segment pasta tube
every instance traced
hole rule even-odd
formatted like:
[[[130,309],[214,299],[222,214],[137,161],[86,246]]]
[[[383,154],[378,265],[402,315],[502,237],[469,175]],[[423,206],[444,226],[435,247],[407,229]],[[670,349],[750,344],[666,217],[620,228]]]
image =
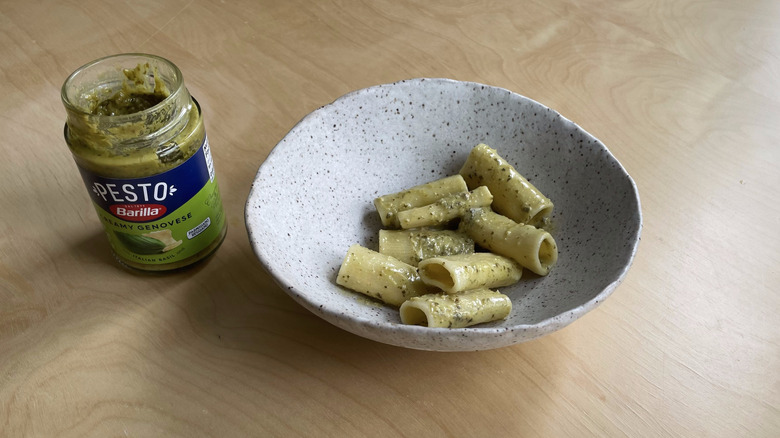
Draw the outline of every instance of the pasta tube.
[[[460,172],[470,189],[484,185],[489,188],[494,197],[493,209],[517,222],[535,225],[541,224],[551,215],[554,204],[535,187],[493,149],[485,144],[480,144],[472,149]]]
[[[378,299],[393,306],[399,306],[406,300],[412,297],[430,293],[431,289],[426,284],[422,282],[415,267],[402,262],[394,258],[355,244],[350,247],[337,275],[336,283],[347,288]]]
[[[417,266],[419,262],[424,259],[443,255],[466,254],[474,252],[474,241],[463,233],[450,230],[440,230],[423,229],[419,230],[379,230],[379,252],[396,258],[413,266]]]
[[[474,208],[490,206],[493,200],[493,196],[488,188],[484,186],[480,186],[470,192],[463,192],[450,195],[444,197],[431,204],[403,211],[397,213],[397,217],[401,228],[406,229],[442,225],[466,213],[469,209]]]
[[[489,289],[478,289],[454,294],[429,294],[412,298],[403,303],[400,308],[400,315],[402,323],[445,328],[462,328],[474,325],[506,318],[512,310],[511,300],[505,295]]]
[[[549,232],[534,227],[530,225],[520,224],[506,217],[487,209],[474,209],[465,214],[460,222],[459,229],[467,234],[479,245],[495,253],[511,258],[524,267],[535,273],[543,276],[548,274],[552,266],[556,263],[558,256],[557,244]]]
[[[519,281],[522,275],[522,267],[513,260],[500,255],[489,253],[475,253],[458,255],[436,257],[423,260],[418,265],[419,273],[422,281],[431,286],[435,286],[448,293],[452,293],[481,288],[493,288],[510,285]]]
[[[396,215],[398,212],[421,206],[430,204],[447,195],[468,191],[466,183],[461,175],[454,175],[448,177],[413,187],[403,191],[378,197],[374,201],[374,205],[384,227],[400,228]]]

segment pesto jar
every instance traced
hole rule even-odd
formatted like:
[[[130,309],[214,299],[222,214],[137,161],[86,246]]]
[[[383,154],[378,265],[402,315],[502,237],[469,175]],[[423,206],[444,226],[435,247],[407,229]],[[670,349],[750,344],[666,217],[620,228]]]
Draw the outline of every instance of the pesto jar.
[[[124,265],[142,270],[159,271],[181,268],[205,258],[218,248],[226,235],[226,222],[200,107],[185,87],[181,71],[168,60],[148,54],[122,54],[99,59],[83,66],[69,76],[62,87],[61,96],[67,114],[64,135],[116,257]]]

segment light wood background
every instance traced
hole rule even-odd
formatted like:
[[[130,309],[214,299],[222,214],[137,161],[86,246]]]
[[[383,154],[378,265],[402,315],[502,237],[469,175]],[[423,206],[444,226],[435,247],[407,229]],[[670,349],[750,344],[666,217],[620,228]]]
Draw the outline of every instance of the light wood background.
[[[511,437],[778,437],[780,430],[780,3],[775,0],[487,1],[337,0],[0,1],[0,437],[164,436]],[[254,174],[273,146],[305,114],[351,90],[413,77],[447,77],[505,87],[549,105],[603,140],[636,180],[641,195],[645,225],[637,258],[624,283],[603,305],[565,329],[532,342],[478,353],[432,353],[385,346],[339,330],[304,310],[278,288],[252,255],[243,222],[243,208]],[[58,91],[69,72],[99,56],[132,51],[155,53],[175,61],[204,110],[230,227],[227,240],[214,258],[192,270],[168,275],[135,275],[116,266],[62,135],[64,113]]]

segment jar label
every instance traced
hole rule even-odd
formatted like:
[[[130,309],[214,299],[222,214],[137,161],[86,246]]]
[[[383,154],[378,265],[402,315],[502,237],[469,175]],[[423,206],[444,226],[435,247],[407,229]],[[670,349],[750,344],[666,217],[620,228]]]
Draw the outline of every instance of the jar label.
[[[207,136],[198,151],[177,167],[150,177],[123,179],[102,177],[80,168],[81,173],[99,217],[104,227],[113,250],[122,258],[141,264],[169,264],[194,256],[212,244],[219,236],[224,225],[224,215]]]

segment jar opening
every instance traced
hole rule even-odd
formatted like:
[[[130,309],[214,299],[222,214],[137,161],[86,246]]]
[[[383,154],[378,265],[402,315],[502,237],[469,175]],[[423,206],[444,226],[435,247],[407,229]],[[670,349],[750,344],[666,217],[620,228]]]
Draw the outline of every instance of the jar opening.
[[[128,150],[165,143],[183,130],[188,121],[187,115],[192,107],[191,98],[184,84],[181,71],[170,61],[154,55],[131,53],[110,56],[93,61],[79,68],[68,77],[62,87],[61,95],[67,114],[67,130],[66,139],[73,143],[80,143],[93,150],[104,150],[116,154],[126,154]]]
[[[175,65],[166,59],[153,55],[137,53],[130,53],[104,57],[84,65],[76,70],[66,79],[61,91],[61,97],[66,110],[75,115],[105,117],[110,117],[116,123],[122,123],[124,119],[137,119],[139,113],[153,113],[164,101],[177,95],[184,86],[181,72]]]

